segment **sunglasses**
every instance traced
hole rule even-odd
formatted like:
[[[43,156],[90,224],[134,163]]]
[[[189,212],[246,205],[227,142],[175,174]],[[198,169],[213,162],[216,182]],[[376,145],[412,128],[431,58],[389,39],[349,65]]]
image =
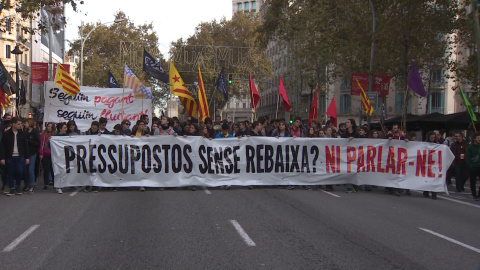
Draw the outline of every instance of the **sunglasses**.
[[[132,124],[128,123],[123,124],[129,126]]]

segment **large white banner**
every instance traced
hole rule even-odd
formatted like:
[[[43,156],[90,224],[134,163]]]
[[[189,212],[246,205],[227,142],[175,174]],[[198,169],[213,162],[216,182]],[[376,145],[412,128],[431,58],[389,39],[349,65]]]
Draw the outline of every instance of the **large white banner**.
[[[57,86],[52,82],[45,82],[45,111],[44,122],[55,122],[53,123],[66,122],[74,119],[81,133],[86,131],[90,128],[92,121],[98,121],[100,117],[104,117],[108,120],[107,129],[112,131],[115,124],[120,124],[123,118],[131,121],[133,126],[140,116],[144,114],[151,116],[152,112],[152,103],[150,99],[135,99],[133,90],[126,88],[124,94],[122,88],[101,88],[81,86],[80,93],[73,97],[66,94]],[[122,110],[122,99],[123,101],[123,113]]]
[[[271,138],[264,137],[234,138],[209,140],[201,137],[179,137],[167,136],[133,137],[103,135],[96,136],[56,137],[52,138],[52,153],[56,187],[81,186],[127,187],[132,186],[159,187],[241,185],[287,185],[364,184],[430,191],[447,191],[445,184],[446,172],[454,157],[446,145],[392,140],[360,139],[349,140],[345,139]]]

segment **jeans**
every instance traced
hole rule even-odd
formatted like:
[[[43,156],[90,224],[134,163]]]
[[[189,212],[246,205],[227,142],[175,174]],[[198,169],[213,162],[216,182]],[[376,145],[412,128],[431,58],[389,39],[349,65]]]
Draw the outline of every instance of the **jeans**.
[[[37,154],[32,154],[29,159],[30,161],[28,165],[27,164],[26,182],[29,187],[35,187],[36,183],[36,175],[35,170],[36,160]]]
[[[468,178],[468,171],[466,165],[467,164],[455,164],[455,170],[456,190],[459,192],[464,190],[464,186]]]
[[[53,172],[52,162],[51,157],[46,157],[45,155],[42,159],[42,163],[44,178],[44,185],[47,186],[51,179],[52,183],[54,181]]]
[[[480,168],[478,167],[473,167],[469,169],[470,181],[470,187],[473,198],[478,198],[480,191],[479,189],[479,193],[477,193],[476,186],[477,177],[480,177]]]
[[[6,175],[8,183],[10,190],[15,190],[15,189],[20,187],[21,183],[22,177],[25,171],[25,158],[20,156],[14,156],[16,157],[7,158],[5,159],[5,163]]]

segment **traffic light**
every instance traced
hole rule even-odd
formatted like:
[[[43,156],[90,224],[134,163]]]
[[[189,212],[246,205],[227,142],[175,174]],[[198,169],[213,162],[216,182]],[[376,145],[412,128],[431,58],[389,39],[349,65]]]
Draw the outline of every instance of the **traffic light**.
[[[232,84],[233,79],[232,78],[232,74],[228,74],[228,84]]]
[[[293,119],[291,117],[289,123],[290,121],[290,125],[294,124],[293,123]]]

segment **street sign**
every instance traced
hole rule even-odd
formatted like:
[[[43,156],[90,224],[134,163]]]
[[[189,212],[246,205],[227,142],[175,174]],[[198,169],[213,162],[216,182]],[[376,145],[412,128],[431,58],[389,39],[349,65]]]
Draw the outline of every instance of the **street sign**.
[[[378,92],[366,92],[366,95],[367,97],[370,101],[373,107],[377,104],[378,96]]]

